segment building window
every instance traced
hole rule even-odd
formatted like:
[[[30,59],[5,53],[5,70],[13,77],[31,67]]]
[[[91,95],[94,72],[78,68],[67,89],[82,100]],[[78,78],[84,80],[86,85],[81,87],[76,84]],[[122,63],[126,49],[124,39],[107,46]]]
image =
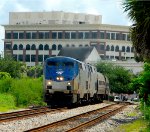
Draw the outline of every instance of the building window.
[[[122,34],[122,40],[126,40],[126,34]]]
[[[109,56],[106,56],[106,59],[109,59]]]
[[[49,32],[39,32],[39,39],[48,39],[49,37]]]
[[[122,52],[125,52],[125,46],[122,46]]]
[[[83,32],[79,32],[78,34],[78,38],[81,39],[83,39]]]
[[[49,32],[45,32],[45,39],[49,39],[50,37],[50,36]]]
[[[106,33],[106,39],[110,39],[110,33]]]
[[[31,55],[31,62],[35,62],[35,58],[36,56],[35,55]]]
[[[60,43],[58,46],[58,50],[61,50],[62,49],[62,45]]]
[[[119,56],[115,56],[115,59],[119,60]]]
[[[112,44],[111,49],[111,51],[114,51],[114,46]]]
[[[115,33],[111,33],[111,40],[115,40]]]
[[[11,50],[12,49],[11,44],[5,44],[6,50]]]
[[[75,47],[74,43],[73,45],[72,43],[72,47]]]
[[[41,43],[39,46],[39,50],[43,50],[43,45]]]
[[[52,46],[52,50],[56,50],[56,45],[54,43]]]
[[[37,32],[32,32],[32,39],[36,39],[37,37]]]
[[[131,52],[134,52],[134,47],[131,47]]]
[[[19,46],[19,50],[23,50],[23,45],[21,43]]]
[[[100,32],[100,39],[104,39],[104,32]]]
[[[90,37],[90,33],[89,32],[85,32],[85,39],[89,39]]]
[[[28,43],[26,46],[26,50],[30,50],[30,45]]]
[[[121,57],[121,60],[125,60],[125,57]]]
[[[52,39],[57,39],[57,32],[52,32]]]
[[[42,32],[39,32],[39,39],[44,39],[45,38],[44,35],[46,33]]]
[[[85,47],[89,47],[88,43],[87,45],[86,43]]]
[[[131,35],[127,34],[127,41],[128,41],[132,40],[130,38],[130,36]]]
[[[63,35],[63,33],[62,32],[58,32],[58,39],[62,39]]]
[[[71,39],[76,39],[76,32],[71,32]]]
[[[114,59],[114,56],[110,56],[110,59]]]
[[[25,58],[26,62],[30,62],[30,55],[26,55]]]
[[[18,58],[19,61],[23,61],[23,55],[19,55]]]
[[[110,50],[110,46],[108,44],[106,47],[106,51],[109,51]]]
[[[24,32],[19,32],[19,39],[24,39]]]
[[[97,32],[91,32],[92,39],[96,39],[97,37]]]
[[[105,59],[104,55],[100,55],[101,59],[104,60]]]
[[[27,32],[26,35],[26,39],[31,39],[31,32]]]
[[[37,32],[26,32],[26,39],[36,39],[37,37]]]
[[[66,47],[69,47],[69,44],[67,44]]]
[[[120,33],[116,33],[116,40],[120,40]]]
[[[18,32],[14,32],[13,35],[13,39],[18,39]]]
[[[38,55],[38,60],[39,62],[43,62],[43,55]]]
[[[13,50],[17,50],[18,48],[16,44],[14,44],[13,49]]]
[[[80,44],[79,47],[82,47],[82,44]]]
[[[100,50],[104,50],[105,48],[104,44],[100,44]]]
[[[48,57],[49,59],[49,55],[44,55],[44,59],[45,61]]]
[[[15,54],[13,54],[13,58],[16,62],[17,60],[17,55]]]
[[[44,47],[44,50],[49,50],[49,47],[47,43]]]
[[[36,47],[34,43],[31,47],[31,50],[36,50]]]
[[[65,32],[65,39],[70,39],[70,32]]]
[[[11,39],[11,32],[6,32],[6,37],[4,38],[8,39]]]
[[[118,44],[115,48],[115,51],[118,52],[119,51],[119,47]]]
[[[130,47],[128,46],[127,45],[126,52],[130,52]]]

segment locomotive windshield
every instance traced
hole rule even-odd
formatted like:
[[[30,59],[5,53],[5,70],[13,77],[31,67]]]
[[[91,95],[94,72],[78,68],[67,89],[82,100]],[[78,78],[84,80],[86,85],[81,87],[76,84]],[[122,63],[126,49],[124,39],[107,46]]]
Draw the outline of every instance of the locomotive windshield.
[[[57,62],[53,61],[48,61],[47,64],[49,66],[56,66],[57,64]]]
[[[74,63],[72,62],[64,62],[64,65],[69,67],[73,67],[74,65]]]
[[[74,66],[74,63],[72,62],[58,62],[52,61],[48,61],[47,64],[49,66],[59,66],[72,67]]]

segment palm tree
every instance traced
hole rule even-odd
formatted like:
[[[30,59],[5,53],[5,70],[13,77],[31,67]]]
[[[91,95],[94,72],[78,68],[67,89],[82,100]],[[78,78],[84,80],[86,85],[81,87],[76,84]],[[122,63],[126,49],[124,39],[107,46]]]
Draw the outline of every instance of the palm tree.
[[[149,60],[150,60],[150,1],[138,0],[124,0],[123,4],[124,12],[127,12],[129,17],[134,23],[131,27],[130,29],[131,37],[132,43],[133,41],[133,46],[140,57],[142,56],[144,59]]]

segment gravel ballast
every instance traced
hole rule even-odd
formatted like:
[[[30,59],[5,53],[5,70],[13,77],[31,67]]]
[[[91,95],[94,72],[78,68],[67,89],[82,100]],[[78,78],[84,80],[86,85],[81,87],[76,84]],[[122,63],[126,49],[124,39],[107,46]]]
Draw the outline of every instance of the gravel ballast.
[[[40,126],[44,125],[60,120],[82,113],[93,110],[109,105],[110,104],[105,103],[101,103],[101,104],[92,105],[81,107],[79,107],[74,109],[70,109],[64,112],[56,113],[55,114],[49,113],[33,117],[26,118],[13,121],[5,122],[0,123],[0,132],[20,132],[28,130],[36,127],[40,127]],[[129,105],[129,106],[119,113],[114,116],[113,116],[109,119],[92,127],[87,130],[84,131],[89,132],[104,132],[110,130],[111,130],[115,127],[123,123],[128,122],[129,122],[138,118],[139,117],[135,117],[133,118],[131,117],[127,117],[127,114],[135,110],[136,105]]]

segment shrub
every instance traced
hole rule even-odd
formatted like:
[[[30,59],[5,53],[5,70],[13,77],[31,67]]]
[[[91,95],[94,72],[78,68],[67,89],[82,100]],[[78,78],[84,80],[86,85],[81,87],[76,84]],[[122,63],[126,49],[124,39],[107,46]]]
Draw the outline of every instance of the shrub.
[[[6,72],[0,72],[0,79],[2,79],[11,78],[10,74]]]
[[[16,97],[16,100],[17,106],[24,105],[22,106],[35,105],[42,104],[43,100],[42,93],[42,81],[41,83],[40,79],[22,78],[24,79],[14,79],[14,81],[13,81],[11,86],[10,93]]]
[[[6,93],[10,91],[8,90],[10,90],[13,79],[11,78],[7,78],[5,79],[0,79],[0,93]]]

